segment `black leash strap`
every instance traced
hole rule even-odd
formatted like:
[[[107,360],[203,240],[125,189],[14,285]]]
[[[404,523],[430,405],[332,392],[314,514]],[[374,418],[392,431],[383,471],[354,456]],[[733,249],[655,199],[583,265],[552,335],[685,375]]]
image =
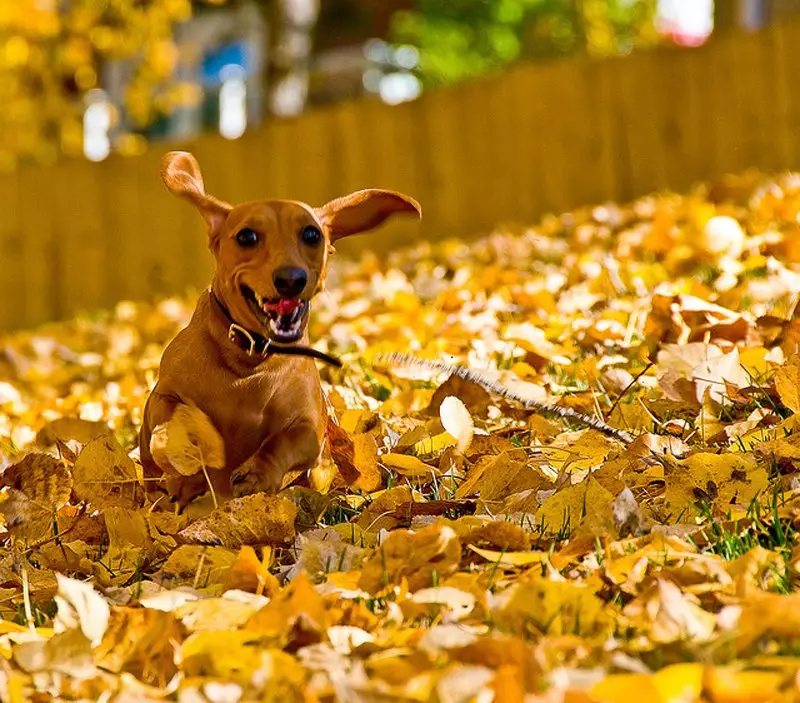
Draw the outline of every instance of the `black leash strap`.
[[[267,346],[263,353],[266,356],[274,354],[305,356],[316,359],[338,368],[342,368],[342,363],[339,359],[320,351],[310,347],[300,346],[281,346],[276,344],[267,339]]]

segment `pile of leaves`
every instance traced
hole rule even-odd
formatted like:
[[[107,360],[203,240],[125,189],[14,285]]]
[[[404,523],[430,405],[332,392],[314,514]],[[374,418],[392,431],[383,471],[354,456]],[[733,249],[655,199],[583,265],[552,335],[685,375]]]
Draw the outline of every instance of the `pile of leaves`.
[[[388,257],[337,261],[315,309],[311,332],[317,346],[344,359],[344,370],[321,369],[331,415],[323,461],[307,475],[289,476],[282,494],[251,496],[217,505],[209,493],[178,514],[170,504],[146,501],[135,437],[164,345],[191,316],[192,296],[149,304],[120,303],[113,312],[3,337],[0,358],[0,513],[0,699],[7,701],[66,699],[133,701],[548,701],[791,701],[800,697],[800,431],[800,309],[800,175],[747,174],[681,194],[666,193],[545,218],[536,227],[499,230],[477,242],[422,243]],[[579,411],[629,433],[631,442],[493,396],[474,383],[380,360],[389,351],[467,364],[525,397]]]

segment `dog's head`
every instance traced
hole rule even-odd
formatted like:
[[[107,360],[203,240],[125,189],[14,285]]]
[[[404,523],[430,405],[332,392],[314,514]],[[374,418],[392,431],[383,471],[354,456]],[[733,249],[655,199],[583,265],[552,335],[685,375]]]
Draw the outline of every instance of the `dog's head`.
[[[298,201],[264,199],[234,206],[206,194],[201,173],[195,157],[186,152],[170,152],[163,158],[162,177],[169,190],[193,203],[207,223],[210,247],[216,259],[215,290],[237,323],[256,331],[261,330],[275,342],[288,343],[300,340],[306,329],[310,299],[324,284],[327,259],[335,242],[344,237],[373,229],[393,214],[405,212],[422,216],[419,204],[410,197],[392,191],[373,189],[359,191],[332,201],[317,209]]]

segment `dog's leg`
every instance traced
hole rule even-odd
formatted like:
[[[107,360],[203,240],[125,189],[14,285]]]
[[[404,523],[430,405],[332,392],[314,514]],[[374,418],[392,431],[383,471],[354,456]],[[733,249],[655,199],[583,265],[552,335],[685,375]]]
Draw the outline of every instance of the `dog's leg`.
[[[310,468],[316,463],[321,452],[321,434],[312,422],[304,420],[287,428],[264,442],[256,453],[231,473],[231,483],[234,496],[238,497],[259,492],[276,493],[280,488],[284,475],[292,470],[302,470]]]
[[[140,438],[140,454],[145,482],[145,488],[152,499],[160,493],[165,493],[182,508],[209,488],[205,474],[201,471],[188,476],[176,470],[162,454],[156,457],[152,454],[151,444],[154,434],[166,431],[178,408],[184,405],[177,397],[154,393],[149,397],[145,407],[144,421]],[[225,497],[230,496],[230,483],[226,472],[217,470],[209,472],[216,493]],[[193,434],[188,438],[190,442],[197,445],[195,452],[188,448],[187,454],[193,454],[201,457],[210,455],[210,449],[204,445],[204,439],[201,435]]]

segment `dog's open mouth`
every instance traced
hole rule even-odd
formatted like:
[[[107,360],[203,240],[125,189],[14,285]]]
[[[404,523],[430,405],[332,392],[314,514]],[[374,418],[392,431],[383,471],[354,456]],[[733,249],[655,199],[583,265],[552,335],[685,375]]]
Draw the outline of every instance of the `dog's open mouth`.
[[[280,343],[293,343],[302,337],[309,309],[309,301],[291,298],[264,298],[245,285],[241,285],[241,293],[268,332],[268,336],[274,341]]]

